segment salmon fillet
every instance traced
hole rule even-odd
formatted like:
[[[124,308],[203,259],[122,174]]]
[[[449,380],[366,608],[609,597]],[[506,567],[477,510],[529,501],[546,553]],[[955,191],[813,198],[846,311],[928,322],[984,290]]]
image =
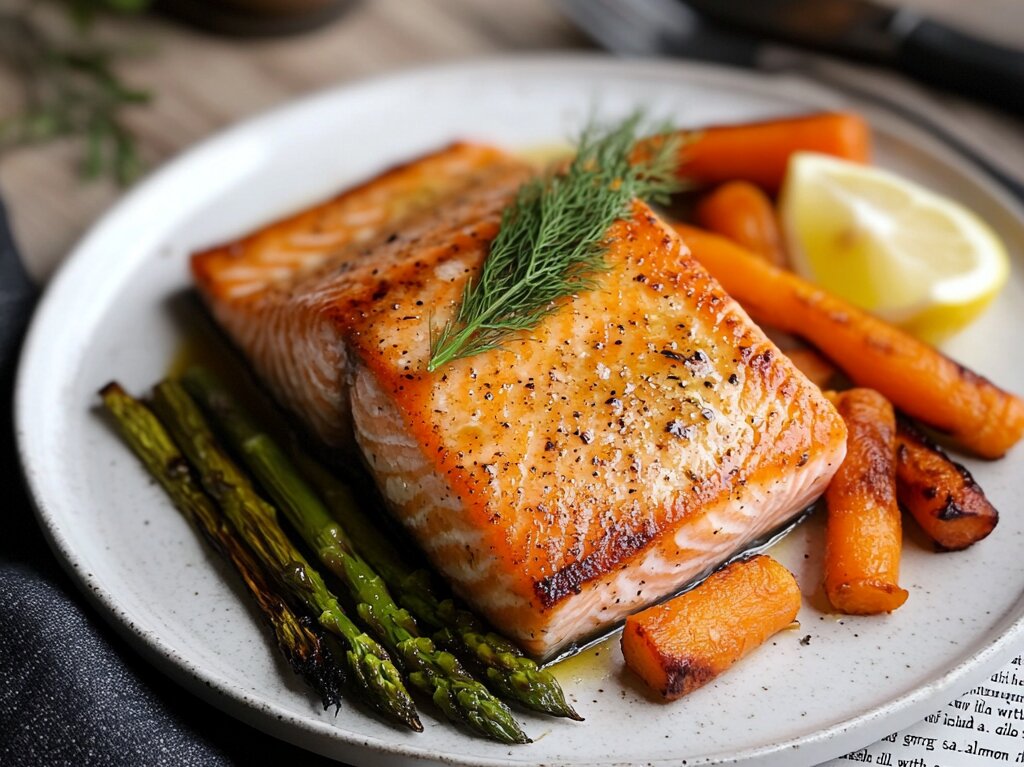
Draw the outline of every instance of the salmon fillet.
[[[193,267],[208,305],[278,396],[319,436],[331,445],[354,439],[389,507],[459,594],[532,655],[546,659],[665,596],[786,522],[820,495],[845,454],[845,427],[832,406],[689,254],[681,239],[641,202],[609,231],[608,271],[596,277],[594,288],[565,302],[525,339],[426,373],[430,326],[438,327],[452,314],[466,280],[478,270],[508,202],[531,169],[497,150],[459,145],[387,174],[315,210],[270,227],[237,243],[194,256]],[[331,220],[329,244],[299,253],[314,220]],[[358,240],[343,210],[379,207]],[[431,184],[430,202],[415,205],[422,184]]]
[[[299,415],[314,433],[330,446],[343,446],[351,442],[347,348],[340,334],[345,317],[345,303],[382,293],[401,271],[415,268],[416,257],[405,250],[406,242],[426,248],[456,236],[493,236],[499,211],[534,170],[520,160],[491,147],[461,143],[391,170],[354,189],[240,239],[194,255],[190,264],[198,287],[216,319],[247,356],[254,369],[286,407]],[[390,257],[382,255],[381,247],[397,243]],[[478,235],[475,228],[490,216]]]

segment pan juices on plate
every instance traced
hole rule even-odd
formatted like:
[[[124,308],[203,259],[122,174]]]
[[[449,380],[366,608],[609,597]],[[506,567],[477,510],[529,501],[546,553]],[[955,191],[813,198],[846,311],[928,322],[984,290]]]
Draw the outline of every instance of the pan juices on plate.
[[[602,235],[601,267],[542,313],[535,325],[514,337],[438,361],[438,331],[450,320],[458,330],[467,282],[487,279],[481,267],[535,169],[511,155],[487,146],[457,144],[373,179],[333,200],[193,258],[193,273],[210,309],[278,399],[327,445],[356,444],[389,507],[458,593],[536,658],[549,658],[677,589],[785,523],[820,495],[844,457],[846,430],[836,411],[690,255],[682,239],[643,202],[632,199]]]

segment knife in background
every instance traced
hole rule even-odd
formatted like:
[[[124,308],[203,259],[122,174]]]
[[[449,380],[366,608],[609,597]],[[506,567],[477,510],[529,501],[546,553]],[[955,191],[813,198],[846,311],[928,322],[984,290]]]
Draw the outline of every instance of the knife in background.
[[[681,0],[709,20],[759,38],[870,62],[895,69],[926,83],[1024,116],[1024,51],[985,41],[904,8],[897,9],[864,0]]]
[[[709,20],[680,0],[556,0],[556,4],[562,12],[596,42],[616,54],[631,56],[669,56],[682,57],[762,70],[764,41],[746,32]],[[971,162],[1024,204],[1024,183],[1000,169],[936,120],[895,98],[890,98],[878,90],[859,87],[847,81],[835,81],[825,77],[825,83],[859,100],[875,103],[931,134]],[[822,81],[822,72],[807,73],[798,67],[793,72]],[[784,0],[758,0],[753,7],[768,7]],[[810,4],[819,3],[826,5],[847,0],[809,0]],[[735,0],[708,0],[717,5],[731,5]],[[1024,91],[1018,90],[1018,98],[1024,98]]]

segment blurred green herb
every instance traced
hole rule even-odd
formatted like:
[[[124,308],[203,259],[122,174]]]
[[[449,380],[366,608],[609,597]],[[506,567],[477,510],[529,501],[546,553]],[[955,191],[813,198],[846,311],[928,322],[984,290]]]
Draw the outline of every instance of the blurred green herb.
[[[75,137],[84,143],[81,171],[86,178],[108,176],[125,186],[137,177],[141,168],[134,136],[124,122],[123,113],[126,108],[148,102],[151,94],[127,85],[116,72],[115,63],[125,52],[93,42],[90,32],[97,15],[105,11],[136,12],[147,6],[149,0],[62,0],[71,22],[66,35],[59,36],[37,20],[32,2],[17,12],[0,12],[0,61],[16,74],[24,90],[24,104],[21,112],[9,117],[0,117],[0,152],[18,146],[49,141],[59,137]]]
[[[150,0],[63,0],[75,21],[84,27],[91,24],[97,15],[102,12],[135,13],[146,9],[150,3]]]

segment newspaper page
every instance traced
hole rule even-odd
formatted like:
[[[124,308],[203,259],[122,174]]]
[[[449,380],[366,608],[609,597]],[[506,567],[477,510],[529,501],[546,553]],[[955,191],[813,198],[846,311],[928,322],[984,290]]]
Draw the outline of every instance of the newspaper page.
[[[888,767],[985,767],[991,765],[1024,764],[1024,667],[1021,656],[1017,656],[1004,668],[957,699],[935,710],[921,722],[905,730],[893,733],[877,743],[829,762],[821,767],[851,767],[857,764],[882,765]]]

